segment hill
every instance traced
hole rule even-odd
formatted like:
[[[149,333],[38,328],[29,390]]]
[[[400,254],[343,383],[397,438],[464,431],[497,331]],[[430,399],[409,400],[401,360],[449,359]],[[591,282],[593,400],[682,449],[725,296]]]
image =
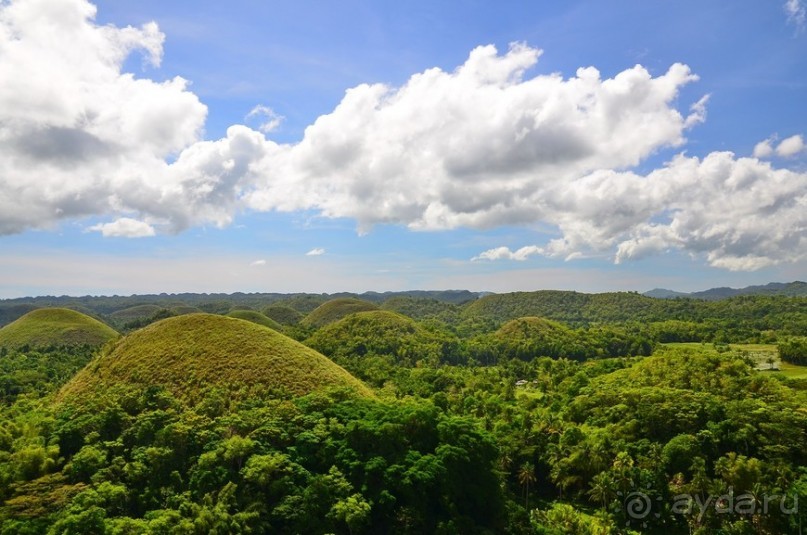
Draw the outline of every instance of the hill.
[[[92,362],[63,387],[58,396],[61,401],[81,400],[100,395],[109,390],[163,386],[180,400],[193,404],[209,387],[226,390],[231,399],[265,394],[302,395],[327,387],[348,387],[363,396],[373,396],[367,387],[343,369],[319,353],[277,332],[243,320],[208,314],[190,314],[166,319],[150,325],[123,338],[109,351]]]
[[[504,322],[522,317],[536,316],[578,325],[596,322],[622,322],[630,320],[642,320],[644,316],[652,313],[657,303],[652,298],[629,292],[590,294],[566,291],[543,290],[534,292],[520,292],[487,295],[467,305],[462,312],[463,318],[485,318],[500,322]]]
[[[738,296],[749,295],[774,295],[794,297],[803,296],[807,296],[807,283],[800,281],[785,283],[778,283],[774,282],[763,285],[755,285],[737,289],[728,287],[721,287],[695,292],[685,293],[659,288],[646,292],[643,295],[651,297],[664,299],[680,297],[687,297],[705,300],[720,300]]]
[[[0,347],[17,348],[25,346],[42,348],[46,347],[79,345],[100,346],[117,337],[118,333],[108,326],[93,318],[74,310],[62,308],[44,308],[32,311],[0,329]]]
[[[259,312],[251,310],[233,310],[226,315],[230,317],[244,320],[273,329],[278,331],[282,329],[282,325]]]
[[[442,359],[450,356],[451,352],[456,349],[457,341],[448,335],[427,330],[408,317],[389,311],[375,310],[352,314],[340,320],[323,327],[307,340],[306,344],[331,357],[362,357],[366,355],[391,356],[400,361],[406,361],[411,364],[419,360],[431,358]]]
[[[381,309],[393,311],[415,319],[434,318],[439,318],[450,323],[456,320],[459,311],[459,307],[453,304],[431,298],[400,296],[396,296],[388,299],[382,303]]]
[[[268,306],[263,309],[263,314],[273,320],[282,325],[294,325],[300,322],[304,317],[304,315],[291,307],[279,304],[274,304]]]
[[[316,328],[320,328],[326,325],[337,321],[353,313],[377,310],[378,306],[369,302],[353,298],[338,298],[323,303],[307,315],[300,323],[304,326]]]
[[[36,305],[24,303],[20,303],[16,304],[5,304],[0,307],[0,327],[1,327],[12,322],[26,314],[41,307]]]

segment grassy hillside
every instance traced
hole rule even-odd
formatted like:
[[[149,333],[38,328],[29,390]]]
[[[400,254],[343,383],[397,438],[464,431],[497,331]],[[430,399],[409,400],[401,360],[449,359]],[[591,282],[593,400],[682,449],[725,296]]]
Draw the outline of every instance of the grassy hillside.
[[[61,308],[45,308],[32,311],[0,329],[0,347],[17,348],[25,346],[33,347],[44,347],[68,345],[81,345],[100,346],[117,337],[118,333],[108,326],[97,320],[74,310]]]
[[[88,396],[96,396],[111,388],[131,386],[163,386],[178,398],[191,403],[206,389],[213,387],[225,389],[231,397],[270,392],[286,395],[302,395],[330,386],[351,388],[361,395],[372,396],[370,390],[346,371],[315,351],[277,332],[243,320],[208,314],[191,314],[167,319],[150,325],[123,338],[108,352],[91,363],[76,375],[59,393],[60,400],[81,400]]]
[[[0,327],[7,324],[40,307],[36,305],[32,304],[20,303],[22,304],[5,304],[0,307]]]
[[[278,331],[282,329],[282,327],[279,323],[259,312],[252,310],[233,310],[226,315],[229,317],[240,319],[270,328]]]
[[[376,310],[379,309],[375,304],[357,299],[353,298],[339,298],[325,302],[310,313],[300,323],[307,327],[319,328],[339,320],[351,314],[361,312]]]
[[[288,306],[277,304],[267,306],[263,310],[263,314],[273,320],[282,325],[294,325],[300,322],[304,318],[304,314]]]

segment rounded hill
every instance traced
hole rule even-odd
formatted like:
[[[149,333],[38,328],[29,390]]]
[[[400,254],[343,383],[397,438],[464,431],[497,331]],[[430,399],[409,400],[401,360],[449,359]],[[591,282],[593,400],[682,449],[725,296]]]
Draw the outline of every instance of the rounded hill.
[[[457,346],[457,341],[446,334],[433,332],[424,328],[411,319],[395,312],[377,310],[356,313],[321,328],[305,342],[325,355],[333,357],[359,357],[367,355],[389,356],[412,363],[429,357],[441,359],[448,358]]]
[[[61,308],[40,308],[28,313],[0,329],[0,347],[18,348],[26,346],[33,348],[79,345],[100,346],[119,336],[117,332],[105,324],[91,317],[71,309]]]
[[[301,324],[308,327],[320,328],[324,326],[335,322],[351,314],[362,312],[378,310],[378,306],[369,302],[354,298],[337,298],[326,302],[318,307],[301,320]]]
[[[500,353],[514,358],[531,358],[537,356],[559,357],[577,354],[580,349],[579,338],[575,332],[560,323],[540,317],[523,317],[506,322],[493,336],[498,343]]]
[[[271,319],[258,311],[242,309],[238,309],[232,311],[227,314],[228,317],[244,320],[276,330],[281,330],[282,326],[277,322]]]
[[[263,314],[273,320],[282,325],[294,325],[300,322],[305,315],[288,306],[279,304],[273,304],[263,308]]]
[[[79,400],[108,391],[129,387],[162,386],[183,402],[194,403],[209,388],[223,389],[233,398],[258,395],[304,395],[326,387],[346,387],[363,396],[373,396],[369,389],[346,371],[319,353],[275,331],[243,320],[210,314],[190,314],[162,320],[128,335],[78,373],[60,392],[58,398],[63,401]]]

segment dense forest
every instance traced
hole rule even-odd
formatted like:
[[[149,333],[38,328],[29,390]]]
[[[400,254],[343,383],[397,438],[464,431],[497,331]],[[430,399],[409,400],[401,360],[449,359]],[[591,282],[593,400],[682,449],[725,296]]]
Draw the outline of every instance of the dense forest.
[[[188,299],[172,296],[32,299],[1,303],[0,354],[0,533],[492,533],[591,534],[651,533],[744,534],[802,533],[807,514],[807,297],[763,295],[709,301],[689,298],[657,299],[633,293],[588,294],[545,291],[478,296],[469,292],[348,295],[237,294]]]

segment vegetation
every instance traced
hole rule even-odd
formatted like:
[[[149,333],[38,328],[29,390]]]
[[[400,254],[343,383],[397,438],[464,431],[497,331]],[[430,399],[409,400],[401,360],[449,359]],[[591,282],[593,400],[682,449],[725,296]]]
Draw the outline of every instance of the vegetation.
[[[288,306],[277,304],[267,306],[263,310],[263,314],[281,325],[295,325],[301,321],[305,315]]]
[[[807,489],[807,368],[796,363],[807,341],[802,297],[744,297],[711,302],[688,299],[651,300],[632,294],[537,293],[476,301],[462,307],[431,300],[429,296],[392,296],[382,309],[352,313],[320,327],[284,326],[310,347],[254,323],[220,315],[194,314],[161,319],[99,349],[86,346],[0,349],[0,533],[333,533],[696,534],[795,534],[807,524]],[[214,311],[256,305],[215,296],[201,305]],[[142,322],[173,311],[166,306]]]
[[[60,308],[34,310],[0,329],[0,346],[10,349],[31,348],[46,348],[62,346],[100,346],[117,337],[118,333],[108,326],[95,319],[73,310]]]
[[[249,310],[234,310],[227,314],[227,316],[247,321],[273,329],[278,331],[282,330],[282,326],[277,322],[269,318],[260,312]]]
[[[161,386],[182,402],[195,403],[201,391],[211,388],[218,388],[232,398],[259,394],[285,396],[306,394],[325,387],[343,387],[352,389],[362,395],[370,395],[369,390],[344,370],[323,356],[279,333],[247,321],[209,314],[192,314],[166,319],[128,335],[78,373],[59,393],[58,400],[74,403],[82,403],[109,390],[113,391],[134,385],[143,388]]]
[[[368,311],[377,310],[377,306],[369,302],[353,298],[341,298],[328,301],[319,306],[300,321],[303,326],[314,328],[319,328],[339,320],[353,313]]]

